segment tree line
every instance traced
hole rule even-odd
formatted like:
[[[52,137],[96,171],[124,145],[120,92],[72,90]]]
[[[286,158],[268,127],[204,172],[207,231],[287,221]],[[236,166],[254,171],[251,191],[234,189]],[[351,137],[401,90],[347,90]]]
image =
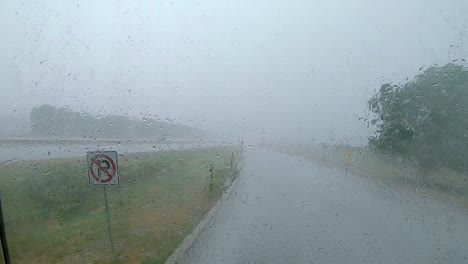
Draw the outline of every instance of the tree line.
[[[464,66],[451,63],[440,67],[436,65],[429,68],[406,83],[399,85],[389,83],[383,84],[373,97],[368,102],[368,109],[376,116],[369,122],[376,127],[375,135],[369,137],[369,146],[375,150],[413,160],[424,170],[429,170],[438,167],[448,167],[457,171],[467,171],[468,147],[468,70]]]
[[[125,116],[115,115],[107,115],[99,117],[95,117],[90,114],[76,112],[67,107],[56,107],[45,104],[33,108],[30,114],[31,130],[31,136],[61,138],[89,138],[130,139],[154,139],[194,137],[203,133],[195,128],[179,124],[174,124],[149,118],[141,119],[133,119]]]

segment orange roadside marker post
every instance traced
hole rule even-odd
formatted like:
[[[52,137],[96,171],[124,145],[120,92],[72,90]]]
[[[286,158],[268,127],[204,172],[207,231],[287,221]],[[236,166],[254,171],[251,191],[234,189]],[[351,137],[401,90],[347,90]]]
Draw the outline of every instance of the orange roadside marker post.
[[[351,149],[349,149],[347,153],[346,164],[346,177],[348,174],[348,172],[350,168],[351,160],[352,162],[351,156],[352,158],[353,150]]]

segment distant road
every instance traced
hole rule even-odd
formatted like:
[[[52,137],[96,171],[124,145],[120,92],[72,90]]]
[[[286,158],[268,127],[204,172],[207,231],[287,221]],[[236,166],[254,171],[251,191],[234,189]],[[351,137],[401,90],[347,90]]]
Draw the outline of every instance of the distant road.
[[[108,142],[106,143],[163,143],[167,142],[176,143],[191,142],[195,142],[195,138],[187,139],[182,138],[162,140],[160,139],[135,139],[131,140],[127,139],[107,139],[99,138],[101,139],[85,138],[55,138],[19,137],[11,137],[7,138],[0,138],[0,145],[7,144],[38,144],[61,143],[86,143],[91,144]]]
[[[245,158],[245,168],[234,188],[232,196],[223,203],[215,216],[184,257],[181,263],[202,264],[233,264],[238,263],[273,264],[296,263],[345,264],[397,264],[406,263],[417,264],[468,263],[468,213],[459,208],[411,193],[404,193],[397,190],[389,190],[378,184],[353,175],[345,176],[342,171],[328,168],[293,157],[261,149],[248,149]]]
[[[192,142],[168,141],[164,142],[134,141],[118,141],[114,142],[78,140],[59,140],[55,141],[48,139],[45,141],[32,141],[12,142],[0,144],[0,163],[3,162],[22,160],[33,160],[57,158],[76,157],[85,156],[87,151],[106,150],[114,150],[121,154],[176,149],[184,149],[208,147],[221,145],[221,143],[200,141],[198,142],[190,141]]]

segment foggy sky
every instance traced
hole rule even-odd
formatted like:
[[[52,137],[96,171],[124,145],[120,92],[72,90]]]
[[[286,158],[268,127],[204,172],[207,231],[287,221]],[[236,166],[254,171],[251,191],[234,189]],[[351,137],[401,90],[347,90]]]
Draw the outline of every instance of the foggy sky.
[[[0,118],[14,117],[17,123],[2,130],[20,127],[21,117],[27,116],[33,106],[46,103],[57,106],[68,106],[74,110],[89,112],[95,115],[114,113],[140,118],[147,116],[173,120],[217,132],[257,140],[264,131],[267,137],[289,141],[348,141],[361,144],[372,131],[358,117],[365,117],[366,101],[383,82],[402,82],[418,73],[419,68],[463,59],[466,54],[468,1],[443,1],[413,0],[385,1],[371,0],[275,1],[271,0],[179,1],[90,0],[86,1],[29,1],[3,0],[0,4],[0,27],[2,38],[0,45]]]

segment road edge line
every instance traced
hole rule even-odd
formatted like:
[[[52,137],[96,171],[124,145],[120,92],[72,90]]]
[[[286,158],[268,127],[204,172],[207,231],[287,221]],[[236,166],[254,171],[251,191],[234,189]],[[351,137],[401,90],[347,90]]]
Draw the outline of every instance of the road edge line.
[[[225,180],[225,183],[230,180],[232,180],[230,184],[223,192],[221,197],[200,222],[188,236],[184,240],[181,245],[179,245],[166,261],[165,264],[179,264],[181,259],[187,251],[191,249],[194,244],[197,240],[201,232],[202,232],[206,229],[213,218],[214,217],[224,201],[226,201],[231,195],[234,188],[237,184],[239,180],[239,174],[231,179],[229,178]]]

